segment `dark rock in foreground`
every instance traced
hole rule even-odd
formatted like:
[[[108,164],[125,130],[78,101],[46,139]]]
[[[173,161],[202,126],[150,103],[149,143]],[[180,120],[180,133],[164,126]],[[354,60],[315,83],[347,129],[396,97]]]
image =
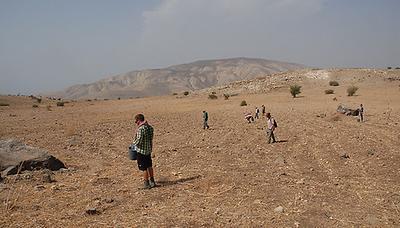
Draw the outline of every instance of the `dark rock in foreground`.
[[[61,161],[49,154],[45,151],[40,149],[28,146],[21,142],[13,139],[8,140],[0,140],[0,170],[3,177],[7,175],[12,175],[25,170],[36,170],[41,169],[58,170],[66,167]]]

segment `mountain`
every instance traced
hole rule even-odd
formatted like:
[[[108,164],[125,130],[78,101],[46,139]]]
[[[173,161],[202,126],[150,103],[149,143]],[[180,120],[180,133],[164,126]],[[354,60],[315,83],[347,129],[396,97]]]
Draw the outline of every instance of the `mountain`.
[[[299,69],[306,67],[299,64],[268,60],[251,58],[232,58],[230,59],[204,60],[186,64],[176,65],[161,69],[153,69],[129,72],[104,79],[88,84],[75,85],[52,95],[68,99],[91,99],[96,98],[100,99],[109,98],[119,98],[153,96],[170,94],[176,92],[189,91],[207,88],[213,86],[218,86],[239,80],[252,79],[265,76],[274,73]]]

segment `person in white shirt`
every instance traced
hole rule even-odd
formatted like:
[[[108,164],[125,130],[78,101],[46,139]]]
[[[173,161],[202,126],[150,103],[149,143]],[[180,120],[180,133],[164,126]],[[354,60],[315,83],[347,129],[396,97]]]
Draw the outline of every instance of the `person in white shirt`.
[[[272,119],[270,112],[266,113],[267,123],[267,132],[268,144],[270,144],[272,138],[272,143],[275,143],[276,141],[274,134],[274,131],[277,126],[276,122],[275,121],[273,117]]]

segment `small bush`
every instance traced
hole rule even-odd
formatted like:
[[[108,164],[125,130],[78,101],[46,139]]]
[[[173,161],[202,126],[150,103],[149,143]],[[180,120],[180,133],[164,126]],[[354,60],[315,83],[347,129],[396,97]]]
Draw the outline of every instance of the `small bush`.
[[[60,107],[64,106],[64,102],[60,101],[55,104]]]
[[[7,103],[0,103],[0,106],[9,106],[9,104]]]
[[[120,96],[119,98],[118,96],[117,100],[121,100]]]
[[[211,94],[215,95],[217,93],[214,91],[213,90]]]
[[[229,94],[223,94],[225,100],[228,100],[230,96]]]
[[[301,93],[301,86],[297,85],[291,85],[290,88],[290,92],[294,99],[296,96],[297,95]]]
[[[188,93],[190,92],[186,91],[182,94],[186,96],[190,94]]]
[[[389,68],[389,70],[393,68],[391,67],[387,67],[388,70]]]
[[[218,99],[218,96],[214,94],[209,94],[208,98],[211,99]]]
[[[247,106],[247,102],[244,100],[242,100],[240,104],[240,106]]]
[[[34,108],[38,108],[38,105],[37,104],[33,104],[32,107]]]
[[[339,86],[339,83],[336,81],[330,81],[329,84],[331,86]]]
[[[178,93],[175,92],[171,95],[175,96],[179,94]]]
[[[325,94],[334,94],[334,90],[330,89],[326,90],[325,89]]]
[[[355,86],[351,86],[347,88],[347,92],[348,96],[353,96],[356,92],[358,89],[359,88]]]

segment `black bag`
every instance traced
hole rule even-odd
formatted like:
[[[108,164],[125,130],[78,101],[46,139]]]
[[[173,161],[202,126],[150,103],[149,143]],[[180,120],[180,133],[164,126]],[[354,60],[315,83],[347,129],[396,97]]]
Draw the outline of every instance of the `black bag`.
[[[273,118],[274,122],[273,124],[276,129],[278,127],[277,123],[275,119],[274,120]]]
[[[129,146],[128,153],[129,159],[132,160],[137,160],[137,152],[136,145],[132,144],[133,145]]]

